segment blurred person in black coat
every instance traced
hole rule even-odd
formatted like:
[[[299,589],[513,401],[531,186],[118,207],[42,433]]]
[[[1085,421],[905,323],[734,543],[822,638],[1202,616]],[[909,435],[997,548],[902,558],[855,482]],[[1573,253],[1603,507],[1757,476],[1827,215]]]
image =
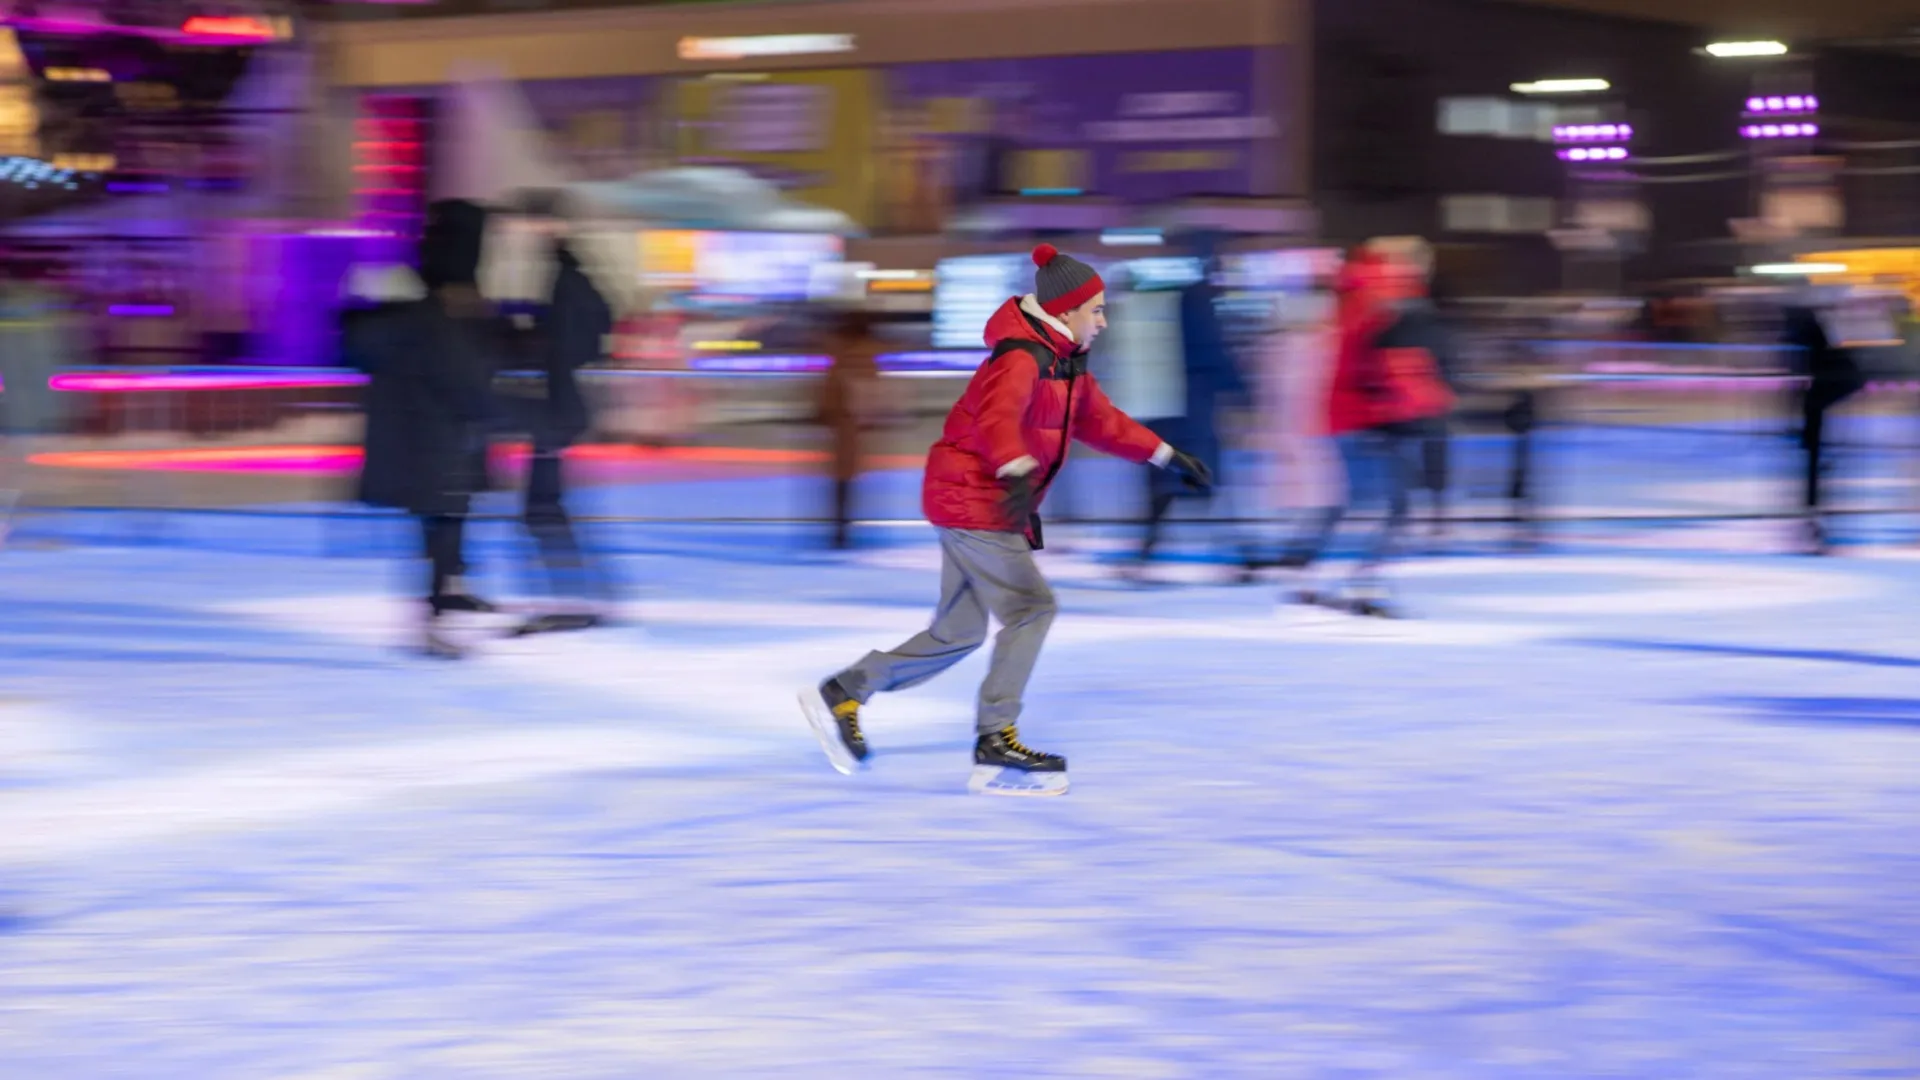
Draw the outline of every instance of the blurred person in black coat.
[[[1219,432],[1219,414],[1226,398],[1248,399],[1250,390],[1225,332],[1219,310],[1220,237],[1204,232],[1193,235],[1189,245],[1200,270],[1200,279],[1180,288],[1177,310],[1179,355],[1162,360],[1179,367],[1176,383],[1183,399],[1169,404],[1179,410],[1176,415],[1142,419],[1146,426],[1172,445],[1180,446],[1206,466],[1213,480],[1207,487],[1195,487],[1166,470],[1148,469],[1145,476],[1147,503],[1144,532],[1135,562],[1122,568],[1123,576],[1141,578],[1160,541],[1165,522],[1178,498],[1212,499],[1225,473],[1225,450]]]
[[[420,520],[429,567],[424,649],[432,657],[455,658],[463,653],[444,633],[444,616],[457,612],[492,612],[493,606],[469,592],[465,583],[464,528],[473,496],[487,487],[487,442],[499,419],[492,383],[500,364],[504,342],[503,325],[477,290],[477,279],[487,215],[482,207],[463,200],[434,202],[419,247],[420,274],[410,289],[397,286],[393,267],[384,287],[354,289],[372,303],[343,314],[343,349],[347,362],[371,376],[365,397],[365,455],[359,493],[363,503],[402,510]]]
[[[595,575],[565,507],[564,453],[592,428],[591,414],[579,384],[578,371],[601,360],[605,341],[614,329],[614,311],[585,272],[558,219],[552,219],[555,278],[549,302],[535,323],[533,360],[544,377],[544,393],[533,404],[529,425],[532,443],[523,514],[526,527],[536,540],[552,591],[582,599],[609,599],[607,586]],[[588,610],[553,611],[530,619],[521,629],[526,632],[584,629],[599,625],[601,617]]]
[[[1800,443],[1806,454],[1802,503],[1805,550],[1811,554],[1825,554],[1829,548],[1822,518],[1822,482],[1825,466],[1825,421],[1827,412],[1864,388],[1866,379],[1847,342],[1839,304],[1844,298],[1836,293],[1816,291],[1788,306],[1784,312],[1783,342],[1793,350],[1790,360],[1807,383],[1797,396],[1800,416]]]

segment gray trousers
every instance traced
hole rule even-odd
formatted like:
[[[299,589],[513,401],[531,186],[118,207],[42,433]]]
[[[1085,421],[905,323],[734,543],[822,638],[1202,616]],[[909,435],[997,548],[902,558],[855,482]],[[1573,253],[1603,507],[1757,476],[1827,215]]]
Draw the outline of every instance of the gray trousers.
[[[863,704],[877,693],[916,686],[940,674],[975,651],[986,639],[989,613],[1003,625],[996,637],[989,671],[978,693],[977,728],[985,734],[1013,724],[1020,716],[1024,691],[1057,610],[1052,590],[1040,573],[1025,537],[1017,533],[942,529],[938,530],[943,559],[939,605],[928,629],[891,651],[872,653],[836,677],[843,691]]]

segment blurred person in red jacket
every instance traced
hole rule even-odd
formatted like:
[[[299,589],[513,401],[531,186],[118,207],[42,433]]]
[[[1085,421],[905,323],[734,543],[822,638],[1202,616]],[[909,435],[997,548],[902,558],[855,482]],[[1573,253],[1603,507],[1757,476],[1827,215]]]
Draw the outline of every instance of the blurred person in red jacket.
[[[1429,351],[1442,377],[1451,385],[1456,375],[1456,353],[1447,323],[1434,301],[1435,257],[1432,247],[1422,237],[1410,236],[1379,238],[1369,242],[1366,248],[1394,268],[1391,299],[1400,326],[1396,334],[1404,340],[1417,340]],[[1420,464],[1414,488],[1428,492],[1431,514],[1427,524],[1431,536],[1442,537],[1447,527],[1451,461],[1450,416],[1444,413],[1429,420],[1419,440],[1417,455]]]
[[[1173,470],[1200,488],[1212,482],[1204,463],[1168,444],[1114,406],[1086,368],[1086,352],[1105,325],[1105,284],[1093,268],[1044,244],[1035,249],[1035,292],[1007,300],[989,320],[983,338],[992,351],[949,414],[941,437],[929,453],[923,485],[923,511],[938,533],[943,560],[940,596],[930,628],[889,652],[875,652],[799,696],[832,766],[849,775],[869,754],[859,718],[859,708],[877,693],[917,686],[958,663],[985,642],[990,614],[1001,623],[988,672],[978,696],[972,791],[992,794],[1057,795],[1067,791],[1066,760],[1022,745],[1016,730],[1023,693],[1057,610],[1054,596],[1031,554],[1043,546],[1039,508],[1074,439],[1119,458]]]
[[[1408,491],[1419,471],[1412,455],[1452,410],[1455,399],[1436,354],[1450,347],[1432,320],[1418,316],[1406,302],[1424,294],[1424,274],[1418,267],[1363,250],[1350,259],[1338,283],[1338,358],[1327,403],[1328,433],[1349,438],[1378,465],[1389,512],[1348,583],[1328,592],[1303,583],[1294,600],[1342,608],[1364,616],[1394,616],[1379,574],[1408,518]],[[1305,574],[1324,552],[1348,507],[1327,510],[1315,529],[1282,559],[1282,567]]]

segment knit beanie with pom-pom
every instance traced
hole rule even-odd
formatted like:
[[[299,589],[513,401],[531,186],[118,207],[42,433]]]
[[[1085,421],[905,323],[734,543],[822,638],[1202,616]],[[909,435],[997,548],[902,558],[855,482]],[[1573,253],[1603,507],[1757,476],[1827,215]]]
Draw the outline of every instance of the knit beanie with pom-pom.
[[[1059,253],[1052,245],[1042,243],[1033,250],[1033,258],[1037,268],[1035,274],[1035,295],[1042,309],[1050,315],[1060,316],[1074,310],[1105,290],[1105,283],[1092,267],[1070,256]]]

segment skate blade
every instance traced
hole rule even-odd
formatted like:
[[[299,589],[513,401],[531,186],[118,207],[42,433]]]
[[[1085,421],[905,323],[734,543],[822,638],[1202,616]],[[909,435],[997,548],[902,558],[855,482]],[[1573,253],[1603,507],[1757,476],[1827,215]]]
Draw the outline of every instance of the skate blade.
[[[419,654],[428,659],[442,661],[455,661],[467,659],[468,652],[456,643],[444,638],[432,637],[418,647]]]
[[[589,613],[550,613],[530,617],[506,629],[503,634],[508,637],[524,637],[558,633],[579,632],[602,627],[606,624],[600,615]]]
[[[804,715],[812,728],[832,768],[843,775],[853,775],[859,764],[839,738],[838,727],[817,688],[804,688],[798,694],[798,699]]]
[[[1385,642],[1424,640],[1432,635],[1430,630],[1401,616],[1391,617],[1361,614],[1345,606],[1326,605],[1283,604],[1276,617],[1280,630],[1322,640]]]
[[[1283,599],[1276,609],[1276,617],[1283,625],[1300,626],[1323,626],[1339,624],[1349,620],[1349,613],[1340,608],[1324,603],[1289,597]]]
[[[1045,797],[1066,795],[1069,790],[1068,774],[1064,772],[1034,773],[1008,767],[975,765],[969,781],[969,791],[975,794],[1022,797]]]

